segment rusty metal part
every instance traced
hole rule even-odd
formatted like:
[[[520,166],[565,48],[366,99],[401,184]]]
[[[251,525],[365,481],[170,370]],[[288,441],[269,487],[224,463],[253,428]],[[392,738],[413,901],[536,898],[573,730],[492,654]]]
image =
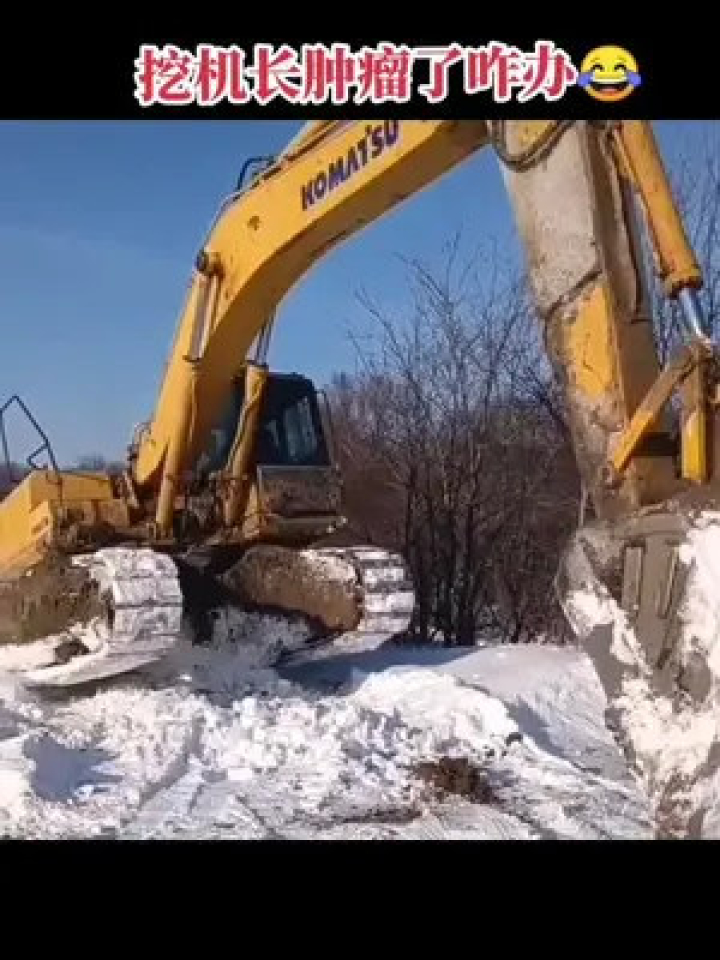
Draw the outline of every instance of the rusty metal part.
[[[292,620],[302,620],[309,626],[314,640],[320,642],[346,632],[382,633],[395,636],[404,634],[409,627],[415,606],[415,598],[406,564],[397,554],[371,546],[327,547],[301,550],[270,544],[259,544],[243,551],[242,555],[224,563],[212,552],[177,558],[179,580],[192,633],[199,640],[212,635],[211,621],[215,611],[226,606],[276,615]]]
[[[336,471],[326,467],[308,467],[301,470],[280,466],[260,466],[257,470],[259,502],[260,511],[268,515],[289,519],[296,517],[325,517],[325,526],[336,525],[339,519],[341,504],[341,485]]]
[[[264,545],[248,550],[240,560],[223,575],[222,579],[236,594],[242,604],[249,607],[271,609],[300,614],[321,625],[328,632],[344,632],[354,630],[360,622],[361,611],[354,572],[351,567],[347,576],[329,579],[321,575],[311,556],[279,546]]]
[[[87,623],[94,618],[107,616],[107,603],[101,596],[97,584],[92,579],[88,570],[73,565],[69,558],[50,554],[26,575],[15,581],[0,585],[0,643],[21,643],[63,633],[76,623]]]

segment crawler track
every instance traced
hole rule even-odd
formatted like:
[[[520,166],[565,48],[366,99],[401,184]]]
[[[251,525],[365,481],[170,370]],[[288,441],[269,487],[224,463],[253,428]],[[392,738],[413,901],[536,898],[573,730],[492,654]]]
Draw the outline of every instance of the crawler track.
[[[303,617],[318,627],[308,644],[328,642],[347,631],[400,634],[408,630],[415,599],[402,558],[391,552],[365,546],[297,551],[263,546],[250,549],[242,559],[219,576],[202,570],[189,574],[185,562],[148,548],[111,547],[83,556],[49,562],[8,588],[4,597],[17,639],[28,641],[49,636],[59,637],[46,664],[24,675],[30,687],[63,687],[87,683],[131,671],[161,659],[185,637],[201,642],[213,639],[212,618],[223,605],[242,610],[259,608],[293,619]]]

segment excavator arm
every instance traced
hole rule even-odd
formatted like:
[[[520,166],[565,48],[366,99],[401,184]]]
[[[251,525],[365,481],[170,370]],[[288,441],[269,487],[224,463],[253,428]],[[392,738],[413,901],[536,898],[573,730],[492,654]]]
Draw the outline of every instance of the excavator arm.
[[[559,599],[576,634],[591,659],[608,699],[607,721],[646,788],[661,835],[719,835],[720,757],[720,690],[716,648],[720,619],[716,596],[720,586],[720,504],[716,457],[718,382],[717,353],[709,338],[697,295],[703,278],[677,209],[652,131],[647,122],[626,122],[572,125],[541,163],[527,164],[524,154],[535,136],[532,124],[506,124],[500,147],[504,176],[528,259],[529,272],[548,355],[562,381],[578,467],[595,516],[577,531],[562,560],[558,577]],[[679,301],[685,327],[685,343],[661,370],[654,339],[645,252],[648,245],[666,295]]]

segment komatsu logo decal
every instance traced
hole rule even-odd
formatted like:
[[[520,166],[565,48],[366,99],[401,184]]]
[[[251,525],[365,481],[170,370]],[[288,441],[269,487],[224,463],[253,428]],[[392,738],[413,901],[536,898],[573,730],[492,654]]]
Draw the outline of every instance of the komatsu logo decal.
[[[301,191],[302,209],[306,210],[317,202],[322,200],[341,185],[345,183],[370,162],[378,158],[389,148],[393,147],[399,140],[400,128],[399,120],[391,120],[375,125],[368,125],[365,130],[365,136],[353,146],[349,147],[346,153],[332,161],[325,170],[320,171],[315,177],[302,186]]]

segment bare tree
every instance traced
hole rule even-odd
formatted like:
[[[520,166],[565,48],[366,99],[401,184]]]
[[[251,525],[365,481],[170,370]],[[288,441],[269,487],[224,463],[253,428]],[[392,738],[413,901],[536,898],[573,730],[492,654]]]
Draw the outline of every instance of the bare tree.
[[[364,294],[361,301],[375,322],[376,334],[370,346],[357,344],[362,373],[353,381],[336,382],[333,398],[343,424],[346,474],[368,490],[382,488],[392,506],[393,523],[383,522],[383,533],[403,549],[412,569],[419,600],[415,631],[424,640],[438,635],[447,643],[473,642],[484,629],[511,641],[526,639],[540,628],[550,629],[556,615],[550,589],[559,537],[575,518],[577,496],[572,458],[566,456],[567,440],[549,412],[537,403],[541,364],[524,277],[490,252],[462,259],[458,240],[449,244],[443,268],[436,272],[417,262],[408,263],[412,305],[405,316],[391,316]],[[560,471],[566,480],[567,498],[550,495]],[[551,387],[544,387],[544,396],[552,398]]]

